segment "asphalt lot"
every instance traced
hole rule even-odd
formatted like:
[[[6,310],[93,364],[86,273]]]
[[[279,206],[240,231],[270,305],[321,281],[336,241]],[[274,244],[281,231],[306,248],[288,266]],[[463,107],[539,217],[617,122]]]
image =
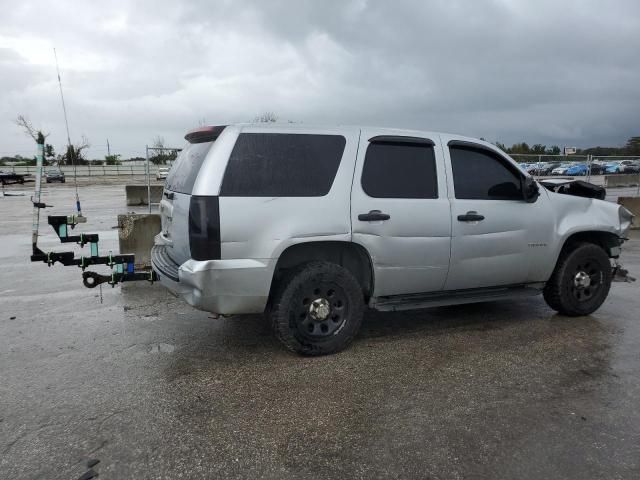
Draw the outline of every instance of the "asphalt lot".
[[[614,284],[608,301],[590,317],[567,318],[556,315],[540,297],[394,314],[367,313],[361,334],[347,351],[329,357],[303,358],[283,351],[260,316],[215,320],[169,296],[159,285],[135,284],[101,290],[83,288],[79,268],[29,263],[31,212],[28,196],[0,199],[0,479],[75,479],[87,471],[87,459],[101,460],[94,468],[102,479],[247,478],[495,478],[640,479],[640,329],[638,284]],[[116,214],[126,211],[122,185],[82,186],[80,194],[89,223],[78,228],[101,235],[102,252],[117,248]],[[49,186],[44,200],[54,205],[46,214],[72,214],[74,201],[72,184]],[[640,277],[640,238],[629,241],[622,259],[633,275]],[[64,250],[45,220],[41,221],[43,247]]]

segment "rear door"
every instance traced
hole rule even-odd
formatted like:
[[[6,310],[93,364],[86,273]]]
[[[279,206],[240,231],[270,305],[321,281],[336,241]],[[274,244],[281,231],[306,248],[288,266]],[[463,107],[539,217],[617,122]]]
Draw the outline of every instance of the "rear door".
[[[390,135],[378,130],[362,130],[352,189],[351,208],[353,241],[364,246],[371,255],[375,276],[374,296],[386,296],[437,291],[442,289],[446,280],[450,251],[451,220],[442,152],[437,135],[420,135],[416,136]]]

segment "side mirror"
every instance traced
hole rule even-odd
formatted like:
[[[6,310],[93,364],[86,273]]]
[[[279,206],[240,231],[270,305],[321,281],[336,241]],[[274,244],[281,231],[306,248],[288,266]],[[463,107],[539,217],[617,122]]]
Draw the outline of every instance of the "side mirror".
[[[539,190],[538,184],[533,178],[529,177],[524,177],[523,183],[523,192],[524,200],[528,203],[534,203],[540,195]]]

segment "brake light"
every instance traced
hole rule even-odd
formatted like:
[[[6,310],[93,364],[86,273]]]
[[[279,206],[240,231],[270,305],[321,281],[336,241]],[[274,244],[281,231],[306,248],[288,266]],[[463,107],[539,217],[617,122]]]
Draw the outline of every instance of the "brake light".
[[[221,258],[220,222],[219,207],[219,198],[216,196],[191,196],[189,212],[189,240],[190,244],[191,258],[195,260],[212,260]]]
[[[190,131],[186,134],[184,138],[191,144],[208,142],[216,140],[222,132],[226,126],[209,126],[205,127],[201,127]]]

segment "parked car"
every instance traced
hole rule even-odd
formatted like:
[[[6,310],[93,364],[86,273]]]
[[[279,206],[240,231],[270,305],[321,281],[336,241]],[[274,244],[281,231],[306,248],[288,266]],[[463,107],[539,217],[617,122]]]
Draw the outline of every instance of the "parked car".
[[[50,183],[55,182],[65,183],[65,176],[63,171],[59,169],[50,169],[48,170],[47,170],[45,175],[46,181],[46,183]]]
[[[590,164],[590,166],[591,172],[590,170],[591,175],[600,175],[604,173],[605,173],[605,164],[600,162],[594,161]]]
[[[543,166],[540,171],[539,175],[542,176],[547,176],[551,175],[553,170],[561,166],[563,164],[560,162],[543,162]]]
[[[546,168],[546,164],[543,162],[537,162],[535,163],[529,164],[525,171],[531,175],[540,176],[542,175]]]
[[[0,171],[0,184],[4,185],[9,184],[16,183],[23,184],[25,181],[25,175],[18,174],[11,172],[6,172]]]
[[[586,164],[580,163],[576,164],[574,164],[569,167],[565,170],[565,175],[576,176],[585,176],[589,173],[589,168]]]
[[[220,315],[267,313],[277,337],[291,350],[306,355],[328,354],[345,348],[358,333],[365,308],[389,311],[484,301],[541,293],[552,308],[567,316],[587,315],[598,309],[608,295],[612,277],[611,258],[618,258],[633,216],[625,207],[581,194],[585,189],[563,187],[562,194],[546,189],[521,170],[513,160],[488,142],[460,136],[429,132],[356,127],[312,128],[307,126],[248,124],[201,128],[186,134],[187,146],[181,151],[166,181],[160,206],[161,228],[150,256],[161,283],[194,307]]]
[[[605,165],[605,174],[614,174],[621,173],[623,167],[622,167],[620,162],[610,162]]]
[[[621,161],[616,161],[608,163],[605,168],[605,173],[610,174],[624,173],[626,167],[633,164],[633,161],[629,160],[623,160]]]
[[[623,163],[623,165],[622,172],[626,174],[629,173],[639,173],[640,171],[640,161],[636,160],[637,161],[632,161],[629,163]]]
[[[161,180],[166,179],[170,169],[168,168],[170,167],[159,167],[157,172],[156,177],[157,180]]]
[[[567,168],[568,169],[574,164],[570,163],[564,163],[559,166],[555,168],[551,171],[551,175],[566,175]]]

